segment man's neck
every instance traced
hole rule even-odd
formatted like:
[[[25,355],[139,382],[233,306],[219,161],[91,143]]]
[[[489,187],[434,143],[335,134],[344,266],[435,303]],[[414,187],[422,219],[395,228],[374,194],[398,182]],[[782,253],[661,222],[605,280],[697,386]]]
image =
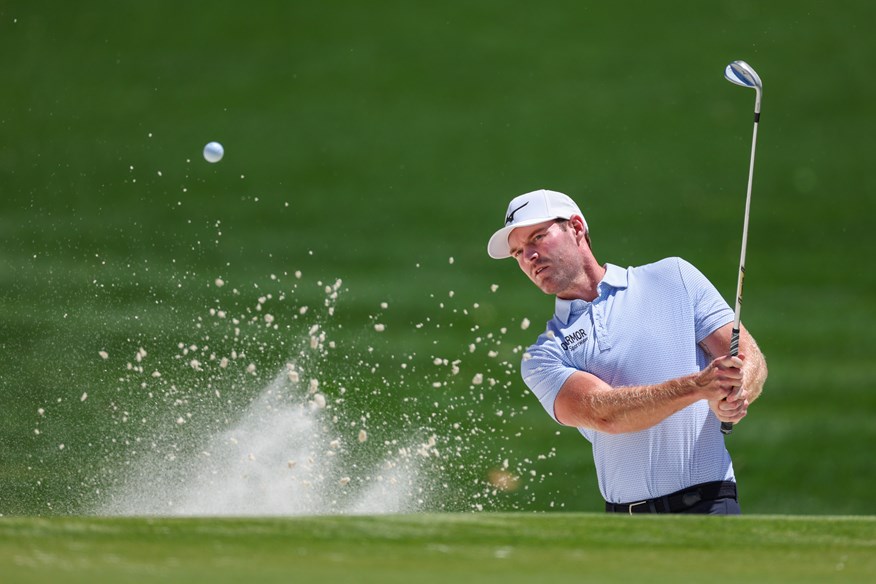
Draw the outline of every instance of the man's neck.
[[[585,265],[581,276],[569,290],[557,294],[558,299],[571,300],[580,299],[591,303],[598,295],[598,286],[604,277],[606,272],[606,267],[599,264],[595,260]]]

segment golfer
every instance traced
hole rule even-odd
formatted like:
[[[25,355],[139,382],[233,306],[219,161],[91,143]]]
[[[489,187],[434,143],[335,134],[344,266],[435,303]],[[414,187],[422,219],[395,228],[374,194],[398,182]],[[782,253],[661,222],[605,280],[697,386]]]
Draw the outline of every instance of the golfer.
[[[738,357],[728,356],[734,313],[712,285],[694,266],[677,257],[638,267],[623,268],[595,260],[585,218],[572,198],[558,192],[540,189],[514,198],[508,206],[504,226],[489,239],[488,254],[495,259],[512,257],[533,283],[546,294],[555,296],[555,312],[542,335],[525,353],[521,369],[523,379],[552,418],[561,424],[577,428],[592,445],[599,486],[608,512],[740,514],[734,470],[720,430],[721,421],[739,423],[760,393],[768,372],[764,358],[750,334],[742,327]]]

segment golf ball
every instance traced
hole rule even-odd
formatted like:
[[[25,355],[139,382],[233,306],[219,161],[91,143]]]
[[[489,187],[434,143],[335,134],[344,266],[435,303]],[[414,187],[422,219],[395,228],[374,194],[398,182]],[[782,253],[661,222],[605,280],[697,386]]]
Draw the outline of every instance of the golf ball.
[[[203,151],[203,155],[206,160],[211,163],[219,162],[223,158],[224,152],[224,148],[220,143],[213,141],[206,144]]]

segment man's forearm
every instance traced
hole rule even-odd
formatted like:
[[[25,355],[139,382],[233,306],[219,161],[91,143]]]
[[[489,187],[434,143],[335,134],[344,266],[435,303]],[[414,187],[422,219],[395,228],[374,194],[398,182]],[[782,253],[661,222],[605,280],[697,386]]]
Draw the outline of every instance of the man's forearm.
[[[640,431],[651,427],[684,408],[700,400],[720,400],[735,392],[742,383],[742,361],[736,357],[725,356],[714,360],[702,371],[653,385],[612,387],[592,374],[581,371],[572,374],[563,385],[554,403],[554,412],[559,422],[567,425],[594,429],[611,434]]]
[[[745,357],[745,374],[743,387],[749,392],[748,401],[752,402],[759,397],[768,374],[768,370],[764,356],[753,337],[745,330],[744,330],[740,338],[740,351]]]
[[[694,374],[658,384],[645,386],[628,386],[604,389],[591,394],[589,407],[585,406],[585,411],[590,410],[594,427],[598,430],[613,434],[639,431],[651,427],[684,408],[701,399],[697,393],[697,386]]]

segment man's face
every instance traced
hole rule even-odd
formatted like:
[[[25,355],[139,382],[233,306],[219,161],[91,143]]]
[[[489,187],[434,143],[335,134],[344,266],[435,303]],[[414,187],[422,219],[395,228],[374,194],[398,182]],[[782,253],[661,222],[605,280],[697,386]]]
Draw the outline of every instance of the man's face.
[[[563,297],[564,293],[570,292],[584,269],[584,259],[579,246],[579,232],[583,239],[583,231],[578,225],[568,221],[559,221],[552,220],[531,226],[514,229],[509,236],[509,243],[511,254],[517,261],[519,266],[535,285],[547,294]]]

